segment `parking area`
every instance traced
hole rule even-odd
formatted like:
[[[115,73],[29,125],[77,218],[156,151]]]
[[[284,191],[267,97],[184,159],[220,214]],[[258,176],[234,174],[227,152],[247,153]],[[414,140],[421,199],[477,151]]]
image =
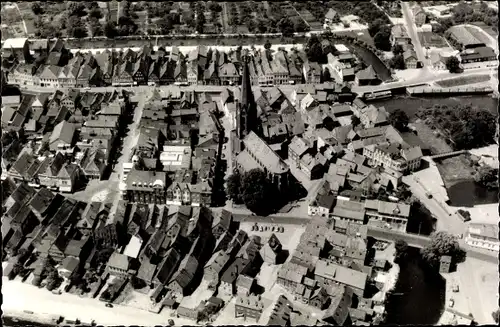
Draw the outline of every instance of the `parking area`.
[[[264,245],[273,233],[274,233],[281,243],[284,250],[288,250],[291,254],[294,251],[299,243],[301,235],[305,232],[305,226],[300,225],[282,224],[275,224],[271,222],[267,223],[257,223],[258,230],[252,228],[256,223],[254,222],[242,222],[240,225],[240,229],[245,231],[249,236],[253,235],[257,235],[261,237],[261,241]],[[282,232],[276,230],[276,229],[283,230]]]

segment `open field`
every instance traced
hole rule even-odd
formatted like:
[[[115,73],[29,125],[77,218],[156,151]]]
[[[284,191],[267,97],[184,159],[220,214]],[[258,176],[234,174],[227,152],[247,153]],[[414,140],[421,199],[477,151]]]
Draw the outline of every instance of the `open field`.
[[[441,175],[446,185],[457,181],[471,179],[476,171],[474,167],[471,167],[472,163],[468,154],[465,154],[441,160],[436,162]]]
[[[488,73],[488,75],[476,75],[461,77],[449,79],[437,82],[436,83],[438,86],[443,87],[450,87],[478,83],[490,81],[491,77]]]

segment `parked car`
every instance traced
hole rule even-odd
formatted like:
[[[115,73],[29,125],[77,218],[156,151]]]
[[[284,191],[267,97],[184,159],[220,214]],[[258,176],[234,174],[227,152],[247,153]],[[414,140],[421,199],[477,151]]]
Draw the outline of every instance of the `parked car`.
[[[265,231],[268,231],[269,229],[269,227],[267,225],[265,228]]]
[[[105,306],[109,308],[113,308],[113,305],[110,303],[106,303],[106,305]]]
[[[452,288],[452,291],[456,293],[457,292],[459,292],[459,288],[458,284],[454,284]]]
[[[279,227],[279,232],[283,233],[284,231],[284,227],[282,226]]]
[[[261,225],[259,230],[262,232],[264,231],[264,227],[262,226]]]
[[[255,225],[252,225],[252,229],[250,230],[255,231],[256,227]]]
[[[426,194],[427,198],[432,199],[433,197],[431,193],[427,192]]]
[[[274,232],[275,232],[275,228],[276,227],[272,226],[271,231]],[[277,229],[276,230],[277,232]]]
[[[454,303],[454,299],[450,299],[449,302],[448,306],[451,308],[453,308],[455,301]]]
[[[169,326],[174,326],[175,323],[174,322],[172,319],[169,319],[168,322]]]

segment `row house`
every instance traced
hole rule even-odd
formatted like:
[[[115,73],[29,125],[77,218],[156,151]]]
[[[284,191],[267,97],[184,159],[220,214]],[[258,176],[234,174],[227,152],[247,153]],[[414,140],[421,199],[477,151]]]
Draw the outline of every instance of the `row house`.
[[[240,82],[240,75],[238,70],[235,64],[231,62],[227,63],[225,63],[221,66],[219,68],[219,75],[220,81],[222,85],[238,85]]]
[[[352,269],[321,259],[317,261],[316,267],[314,272],[315,278],[320,286],[324,287],[327,289],[337,284],[344,285],[350,287],[357,296],[362,297],[364,296],[364,292],[367,285],[368,277],[366,273]]]
[[[271,64],[274,75],[274,84],[277,85],[288,84],[290,80],[290,76],[287,64],[287,60],[284,51],[278,51],[275,56]]]
[[[166,186],[167,178],[164,172],[145,171],[141,171],[133,169],[128,173],[127,177],[125,190],[123,192],[124,197],[127,201],[132,202],[150,204],[165,204],[166,200]]]
[[[176,66],[174,71],[174,75],[175,83],[188,83],[187,65],[185,61],[181,59],[177,61]]]
[[[101,72],[101,78],[105,85],[111,85],[112,83],[113,73],[115,62],[115,52],[113,51],[106,50],[101,53],[100,53],[95,56],[95,60],[96,60]]]
[[[304,62],[303,66],[303,70],[304,78],[306,84],[320,84],[321,82],[321,70],[322,72],[320,65],[316,62]]]
[[[37,72],[37,77],[35,77],[35,85],[39,85],[43,87],[58,88],[59,84],[58,79],[59,73],[62,69],[62,67],[60,67],[52,65],[43,65],[45,66],[41,66],[38,70],[40,73]]]
[[[128,61],[123,61],[122,63],[117,65],[114,70],[114,74],[112,80],[112,85],[114,86],[125,85],[136,85],[133,76],[134,65],[132,62]]]
[[[7,76],[8,83],[23,86],[35,86],[35,79],[38,83],[39,78],[35,75],[37,71],[37,67],[32,64],[19,64],[12,70],[11,70]]]
[[[378,200],[366,200],[365,203],[366,214],[368,218],[368,224],[391,229],[403,232],[406,232],[406,228],[410,214],[410,205],[403,203],[397,203]]]

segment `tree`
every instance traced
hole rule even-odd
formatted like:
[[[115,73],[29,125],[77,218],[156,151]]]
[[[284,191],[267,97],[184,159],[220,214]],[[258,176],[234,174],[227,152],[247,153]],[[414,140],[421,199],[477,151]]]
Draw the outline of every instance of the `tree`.
[[[302,18],[298,17],[294,20],[294,28],[295,32],[300,32],[298,33],[306,32],[310,30],[310,28]]]
[[[395,44],[392,49],[392,51],[394,55],[403,54],[404,52],[404,51],[403,47],[399,44]]]
[[[84,16],[87,14],[86,11],[85,7],[84,2],[71,2],[68,8],[68,15],[71,16],[83,17]]]
[[[239,204],[243,203],[242,192],[242,177],[238,171],[236,171],[236,172],[229,176],[227,183],[227,189],[229,197],[237,204]]]
[[[398,239],[395,243],[395,257],[394,262],[399,263],[403,261],[408,257],[408,253],[409,247],[406,241],[402,240],[403,239]]]
[[[394,69],[403,70],[406,68],[406,67],[403,55],[402,54],[398,54],[391,58],[389,62],[389,66]]]
[[[248,209],[257,214],[266,215],[274,211],[280,203],[279,199],[277,199],[278,192],[268,178],[265,172],[260,169],[252,169],[244,174],[242,181],[243,200]]]
[[[390,113],[389,117],[389,121],[397,130],[401,131],[405,131],[407,128],[409,122],[409,118],[407,114],[403,111],[400,109],[396,109],[394,112]]]
[[[97,19],[93,18],[91,19],[90,20],[89,25],[92,37],[101,36],[105,33],[104,32],[101,24]]]
[[[266,41],[265,45],[264,43],[264,48],[267,50],[271,49],[272,44],[268,41]]]
[[[315,35],[311,35],[311,36],[308,40],[305,51],[309,60],[313,62],[323,62],[324,60],[324,55],[321,43],[317,36]]]
[[[163,34],[169,34],[172,30],[174,27],[174,21],[173,21],[171,16],[168,15],[163,18],[160,18],[160,20],[158,20],[157,24],[159,27],[162,35]]]
[[[422,257],[431,267],[438,268],[440,263],[441,256],[452,256],[452,263],[457,263],[463,261],[465,257],[464,251],[461,249],[456,237],[443,231],[433,233],[430,235],[430,244],[421,250]]]
[[[369,33],[371,37],[374,37],[379,31],[382,25],[383,27],[384,23],[382,20],[383,19],[377,18],[379,19],[375,19],[373,22],[369,23],[368,30]]]
[[[353,126],[357,126],[362,123],[361,122],[361,121],[359,117],[355,115],[352,115],[351,118],[351,123]]]
[[[293,36],[294,31],[294,27],[292,22],[291,21],[288,17],[283,17],[278,23],[278,28],[284,37],[288,37]]]
[[[103,17],[102,13],[99,8],[96,8],[92,9],[89,13],[89,17],[95,18],[97,19],[101,19]]]
[[[326,67],[323,73],[323,80],[326,81],[331,81],[331,75],[329,69]]]
[[[498,189],[499,186],[498,177],[499,170],[485,165],[486,166],[481,166],[478,170],[475,175],[475,182],[491,190],[496,189]]]
[[[107,38],[111,38],[112,39],[119,35],[116,27],[116,23],[113,21],[107,21],[107,22],[104,28],[104,34]]]
[[[196,24],[196,31],[201,34],[202,34],[204,30],[204,26],[206,22],[206,20],[203,11],[199,10],[197,13]]]
[[[446,59],[446,67],[449,71],[451,73],[459,73],[460,71],[460,62],[457,57],[453,56],[451,56]]]
[[[500,309],[498,309],[492,313],[492,316],[496,324],[497,323],[498,325],[500,318]]]
[[[72,37],[78,38],[82,38],[87,37],[87,31],[86,26],[85,26],[80,18],[76,16],[70,16],[68,19],[68,34]]]
[[[43,6],[38,2],[34,2],[31,8],[34,14],[38,16],[43,15],[45,11],[44,10]]]
[[[380,31],[375,34],[374,39],[374,43],[376,48],[383,51],[389,51],[391,50],[390,33],[390,29],[387,28],[389,27],[383,26],[380,30]]]

